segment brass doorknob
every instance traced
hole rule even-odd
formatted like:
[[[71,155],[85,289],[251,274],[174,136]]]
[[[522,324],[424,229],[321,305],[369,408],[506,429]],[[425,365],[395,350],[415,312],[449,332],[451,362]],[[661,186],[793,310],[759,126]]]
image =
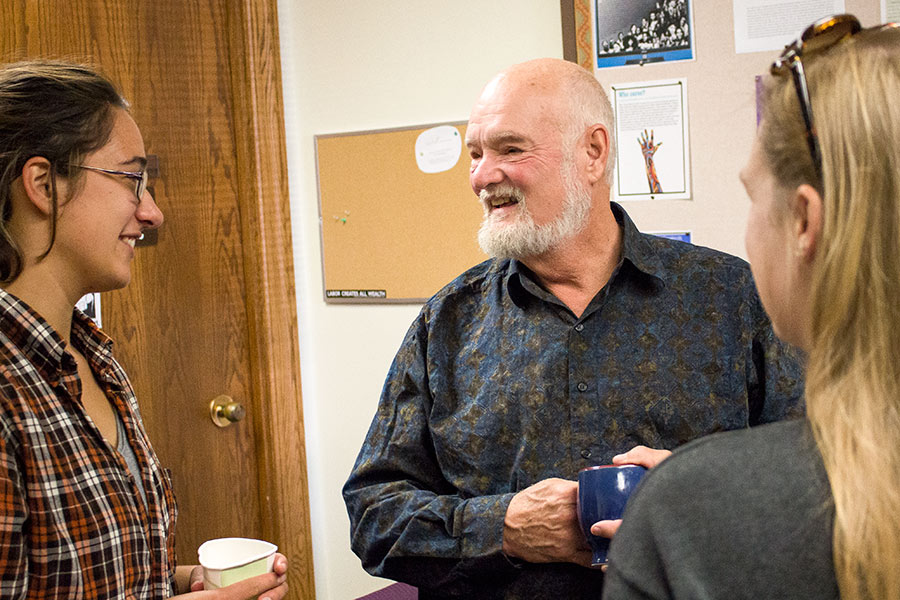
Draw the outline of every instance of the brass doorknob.
[[[219,427],[226,427],[244,418],[246,411],[242,404],[233,400],[232,398],[226,395],[221,395],[210,401],[210,417],[213,423]]]

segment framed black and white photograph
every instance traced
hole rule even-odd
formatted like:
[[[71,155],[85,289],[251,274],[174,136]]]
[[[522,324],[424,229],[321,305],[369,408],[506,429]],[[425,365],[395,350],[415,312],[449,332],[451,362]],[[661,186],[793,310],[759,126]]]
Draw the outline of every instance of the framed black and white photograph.
[[[667,61],[690,60],[694,59],[693,30],[691,12],[691,0],[630,0],[626,2],[619,0],[592,0],[591,10],[593,35],[593,67],[597,69],[616,66],[635,65]]]

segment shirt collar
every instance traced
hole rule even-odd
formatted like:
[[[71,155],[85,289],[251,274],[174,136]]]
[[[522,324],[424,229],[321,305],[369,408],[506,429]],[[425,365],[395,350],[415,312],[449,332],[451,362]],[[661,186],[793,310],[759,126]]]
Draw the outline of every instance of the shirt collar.
[[[100,329],[92,319],[79,309],[75,308],[73,314],[73,321],[72,328],[73,342],[85,355],[92,364],[92,369],[105,380],[109,368],[113,365],[113,340]]]
[[[637,270],[658,280],[664,284],[667,272],[658,250],[651,241],[654,237],[640,232],[626,212],[618,203],[611,202],[611,209],[616,219],[623,231],[623,259],[631,263]]]
[[[617,277],[622,271],[625,262],[629,263],[641,274],[651,277],[663,285],[667,272],[657,250],[651,242],[652,236],[641,233],[623,208],[615,202],[610,202],[612,212],[623,233],[623,246],[622,259],[612,278]],[[506,279],[506,285],[512,299],[520,306],[525,300],[527,294],[547,300],[555,301],[554,297],[539,286],[533,273],[527,266],[516,259],[506,261],[508,265]]]
[[[56,379],[62,369],[67,344],[44,318],[25,302],[5,290],[0,289],[0,329],[14,345],[23,350],[29,358],[48,380]],[[84,354],[97,372],[101,372],[111,364],[112,340],[95,325],[93,321],[77,308],[73,308],[72,338],[75,344]]]
[[[537,279],[533,272],[523,263],[515,259],[507,260],[508,266],[506,281],[506,286],[509,294],[514,303],[522,309],[530,297],[536,297],[554,303],[560,302],[551,294],[545,290],[537,283]]]

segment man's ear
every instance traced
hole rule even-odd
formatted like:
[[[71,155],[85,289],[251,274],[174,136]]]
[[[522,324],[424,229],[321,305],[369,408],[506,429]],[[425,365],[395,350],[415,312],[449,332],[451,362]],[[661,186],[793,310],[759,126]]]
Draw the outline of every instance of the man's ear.
[[[794,190],[791,202],[793,237],[796,245],[795,253],[808,263],[815,255],[817,243],[821,234],[823,214],[822,198],[818,191],[812,186],[808,184],[802,184]]]
[[[29,159],[22,168],[21,177],[22,185],[26,196],[36,210],[48,215],[52,212],[53,168],[51,163],[43,157],[36,156]]]
[[[587,138],[588,164],[587,170],[591,183],[606,179],[606,169],[610,148],[609,137],[609,133],[606,127],[598,123],[589,127],[586,133]]]

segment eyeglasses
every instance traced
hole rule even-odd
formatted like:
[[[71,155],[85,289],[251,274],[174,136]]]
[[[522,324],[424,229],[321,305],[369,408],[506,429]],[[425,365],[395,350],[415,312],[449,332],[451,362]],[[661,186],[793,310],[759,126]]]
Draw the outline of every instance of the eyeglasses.
[[[820,52],[859,32],[863,28],[855,15],[841,14],[820,19],[807,28],[796,41],[786,47],[778,59],[771,64],[770,72],[774,75],[781,75],[790,69],[806,129],[806,137],[818,179],[822,182],[822,165],[821,152],[812,115],[812,109],[807,82],[801,58],[815,52]]]
[[[84,165],[68,165],[72,167],[94,171],[107,174],[123,176],[135,181],[135,186],[134,191],[139,204],[147,186],[149,178],[148,170],[144,170],[136,172],[113,170]]]

